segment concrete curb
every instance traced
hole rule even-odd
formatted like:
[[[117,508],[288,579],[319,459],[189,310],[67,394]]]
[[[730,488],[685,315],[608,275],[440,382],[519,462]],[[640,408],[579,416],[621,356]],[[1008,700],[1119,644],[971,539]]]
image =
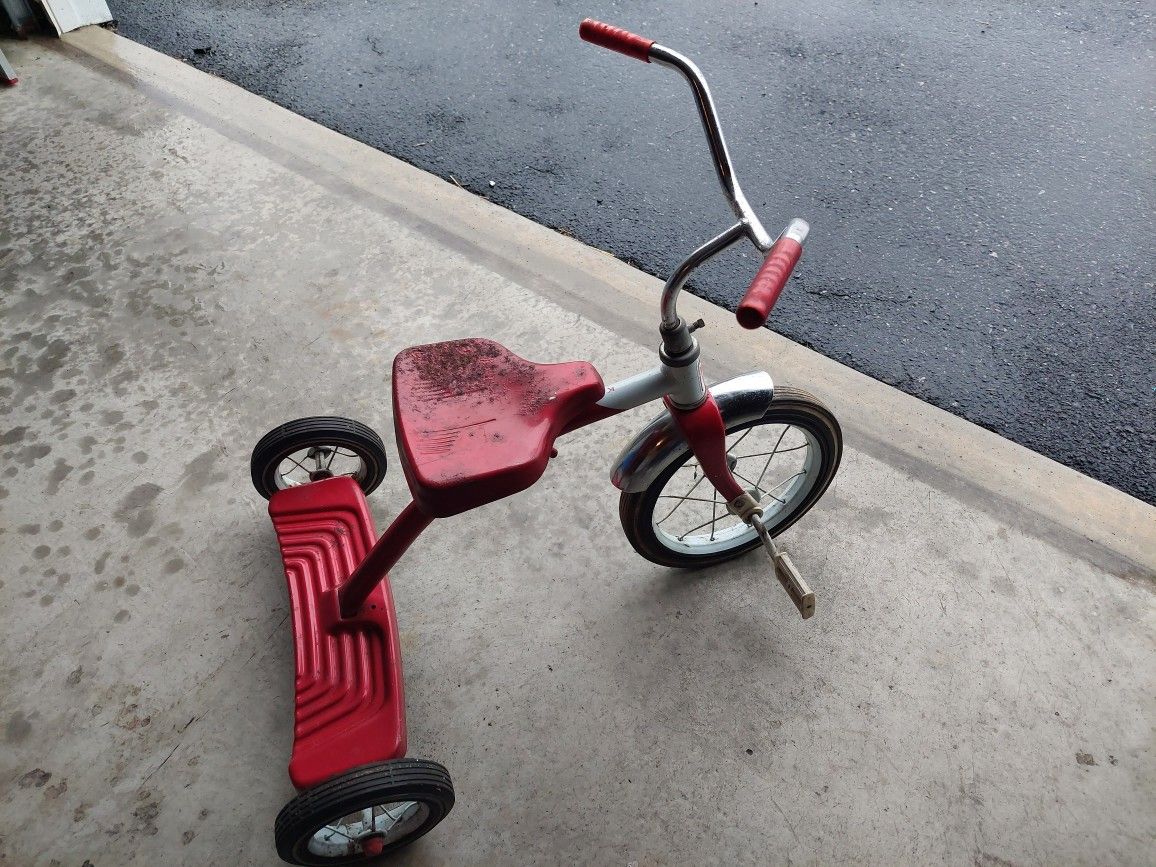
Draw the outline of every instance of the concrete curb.
[[[620,335],[645,344],[654,342],[660,281],[603,253],[501,208],[472,193],[307,120],[246,91],[101,28],[91,27],[66,35],[64,43],[107,72],[130,75],[138,88],[143,81],[154,98],[289,167],[309,165],[311,177],[424,233]],[[753,335],[740,329],[729,312],[701,299],[686,297],[684,311],[708,321],[704,359],[716,377],[766,367],[778,381],[807,387],[836,408],[850,445],[897,466],[1015,526],[1128,579],[1156,580],[1156,508],[766,330]]]

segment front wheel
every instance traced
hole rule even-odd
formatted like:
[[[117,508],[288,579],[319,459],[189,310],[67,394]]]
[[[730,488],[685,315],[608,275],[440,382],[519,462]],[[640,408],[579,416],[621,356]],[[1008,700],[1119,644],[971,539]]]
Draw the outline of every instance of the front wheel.
[[[454,805],[455,797],[449,774],[442,765],[427,760],[406,758],[361,766],[302,792],[282,809],[275,823],[275,837],[278,854],[287,863],[299,865],[343,865],[364,863],[408,845],[429,831],[443,819]]]
[[[765,524],[772,537],[783,532],[809,510],[827,489],[839,466],[842,450],[842,433],[836,418],[821,402],[803,390],[776,387],[770,407],[760,419],[727,427],[727,454],[732,473],[762,506]],[[640,555],[657,564],[674,567],[703,567],[731,559],[761,545],[755,529],[731,514],[688,448],[675,455],[646,491],[620,495],[620,518],[627,538]]]

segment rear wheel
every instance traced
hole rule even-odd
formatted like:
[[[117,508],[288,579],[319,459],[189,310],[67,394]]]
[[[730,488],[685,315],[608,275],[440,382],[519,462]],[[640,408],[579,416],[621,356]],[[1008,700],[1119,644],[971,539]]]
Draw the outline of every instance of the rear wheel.
[[[727,427],[727,460],[737,481],[760,503],[768,531],[774,536],[784,531],[806,513],[824,493],[838,469],[842,450],[841,429],[833,414],[807,391],[779,386],[765,415],[757,420]],[[674,456],[646,491],[620,495],[620,516],[624,532],[635,549],[650,561],[672,567],[707,566],[734,558],[761,545],[755,529],[727,511],[726,504],[703,474],[689,447]]]
[[[454,791],[447,769],[432,761],[408,758],[366,765],[347,772],[301,793],[283,808],[276,820],[275,837],[278,854],[286,862],[310,867],[364,863],[404,847],[428,832],[444,818],[454,805]]]
[[[384,478],[387,464],[385,447],[380,437],[369,427],[359,422],[339,417],[308,417],[285,423],[267,433],[254,448],[251,460],[251,476],[257,491],[267,499],[279,490],[337,476],[348,476],[355,479],[366,495],[372,492]]]

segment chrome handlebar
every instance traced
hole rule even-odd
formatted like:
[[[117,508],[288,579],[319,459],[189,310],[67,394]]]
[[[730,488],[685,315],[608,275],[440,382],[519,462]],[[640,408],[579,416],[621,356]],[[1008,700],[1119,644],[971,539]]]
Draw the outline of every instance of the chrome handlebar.
[[[694,251],[677,267],[664,286],[661,303],[662,330],[668,333],[679,329],[681,322],[677,310],[677,297],[694,269],[743,238],[749,239],[768,260],[773,257],[771,252],[776,243],[766,230],[748,202],[738,182],[722,132],[718,115],[706,80],[696,65],[685,56],[642,36],[587,18],[580,26],[579,33],[584,40],[644,62],[654,62],[679,72],[691,87],[719,182],[737,219],[735,224]],[[799,255],[794,255],[789,267],[776,275],[784,284]],[[778,286],[770,295],[777,296],[782,287]],[[772,297],[766,312],[773,303]],[[802,237],[796,243],[801,246]]]
[[[680,319],[676,309],[678,296],[694,269],[746,236],[764,254],[771,248],[774,242],[751,207],[740,186],[725,142],[716,108],[705,78],[696,65],[682,54],[655,43],[651,45],[648,52],[650,60],[679,72],[691,87],[719,182],[738,222],[694,251],[677,267],[664,286],[661,302],[661,325],[664,330],[677,329]]]
[[[719,181],[735,215],[743,226],[743,230],[754,244],[764,253],[772,247],[773,241],[750,206],[739,185],[721,129],[719,118],[706,80],[696,65],[683,55],[658,44],[652,44],[649,51],[650,60],[677,71],[688,81],[693,93]]]

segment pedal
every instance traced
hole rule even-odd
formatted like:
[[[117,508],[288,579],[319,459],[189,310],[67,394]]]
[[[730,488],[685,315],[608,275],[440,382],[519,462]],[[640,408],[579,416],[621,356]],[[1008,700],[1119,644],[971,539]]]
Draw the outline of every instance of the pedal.
[[[814,593],[794,565],[787,553],[779,548],[767,531],[759,515],[753,515],[750,519],[773,562],[776,576],[797,608],[802,618],[807,620],[814,615],[816,602]]]
[[[808,619],[814,615],[816,602],[814,593],[798,571],[786,552],[781,551],[773,557],[776,575],[801,614],[802,619]]]

